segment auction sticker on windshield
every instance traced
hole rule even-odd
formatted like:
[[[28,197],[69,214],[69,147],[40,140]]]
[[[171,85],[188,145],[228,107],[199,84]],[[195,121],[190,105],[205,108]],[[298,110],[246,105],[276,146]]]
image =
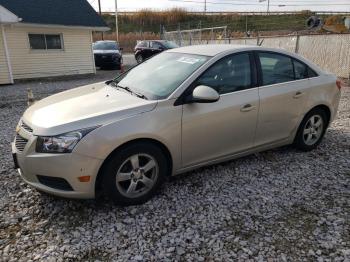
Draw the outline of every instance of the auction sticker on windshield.
[[[189,64],[194,64],[199,62],[201,60],[197,58],[187,57],[182,57],[180,58],[176,61]]]

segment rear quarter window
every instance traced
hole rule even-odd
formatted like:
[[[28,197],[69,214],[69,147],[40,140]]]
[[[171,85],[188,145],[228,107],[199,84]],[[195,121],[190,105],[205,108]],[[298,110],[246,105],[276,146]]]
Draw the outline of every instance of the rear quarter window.
[[[298,80],[299,80],[303,79],[308,78],[308,67],[304,64],[296,60],[293,60],[295,75],[295,79]]]
[[[309,78],[318,77],[318,75],[314,70],[309,67],[308,67],[307,71],[308,69],[308,76]]]
[[[315,71],[305,64],[299,61],[295,60],[293,60],[295,75],[295,79],[297,80],[304,79],[308,78],[317,77],[318,75]]]

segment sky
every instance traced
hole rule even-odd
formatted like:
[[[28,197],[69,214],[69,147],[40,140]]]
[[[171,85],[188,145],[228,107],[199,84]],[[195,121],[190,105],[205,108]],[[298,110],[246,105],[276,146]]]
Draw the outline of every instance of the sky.
[[[350,12],[350,0],[270,0],[270,11],[299,11],[303,10],[322,11],[333,11]],[[190,11],[204,11],[204,0],[118,0],[118,11],[135,11],[146,8],[156,10],[163,10],[175,7],[179,7],[184,8]],[[259,0],[207,0],[207,11],[250,11],[248,12],[257,11],[265,12],[267,9],[267,1],[259,3]],[[115,0],[101,0],[101,7],[102,11],[114,11],[115,7]],[[86,0],[97,10],[98,10],[98,0]],[[284,6],[278,6],[280,5],[286,5]]]

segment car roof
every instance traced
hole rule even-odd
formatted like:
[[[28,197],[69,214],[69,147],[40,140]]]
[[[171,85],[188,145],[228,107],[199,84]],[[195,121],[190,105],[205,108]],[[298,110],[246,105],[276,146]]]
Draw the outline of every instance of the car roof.
[[[94,42],[96,43],[119,43],[117,41],[111,40],[101,40],[99,41]]]
[[[181,47],[172,50],[167,52],[174,52],[192,54],[208,56],[215,56],[221,53],[228,51],[238,51],[251,50],[255,48],[257,49],[261,47],[256,46],[246,45],[221,44],[209,44],[207,45],[196,45]]]
[[[140,43],[143,42],[152,42],[150,41],[163,43],[168,42],[174,42],[170,40],[160,40],[154,39],[156,40],[144,40],[140,41]]]
[[[204,45],[195,45],[176,48],[165,51],[165,52],[190,54],[207,56],[214,57],[221,54],[225,53],[245,51],[255,51],[253,50],[261,51],[274,52],[286,55],[297,59],[301,61],[310,67],[319,74],[323,74],[325,72],[312,62],[299,55],[300,54],[293,53],[283,49],[272,48],[250,45],[245,45],[223,44],[206,44]]]

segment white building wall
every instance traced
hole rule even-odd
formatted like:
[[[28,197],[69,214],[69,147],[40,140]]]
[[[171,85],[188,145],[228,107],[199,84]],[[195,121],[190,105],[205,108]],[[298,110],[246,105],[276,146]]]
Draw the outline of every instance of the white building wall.
[[[5,50],[4,39],[1,30],[1,24],[0,26],[0,84],[7,84],[11,83],[10,76],[7,63]]]
[[[95,73],[95,66],[92,51],[91,30],[85,29],[58,28],[42,27],[30,27],[17,24],[15,25],[8,25],[5,27],[13,74],[13,79],[21,79],[56,76]],[[63,34],[64,50],[31,50],[28,35],[29,33],[48,34]]]

